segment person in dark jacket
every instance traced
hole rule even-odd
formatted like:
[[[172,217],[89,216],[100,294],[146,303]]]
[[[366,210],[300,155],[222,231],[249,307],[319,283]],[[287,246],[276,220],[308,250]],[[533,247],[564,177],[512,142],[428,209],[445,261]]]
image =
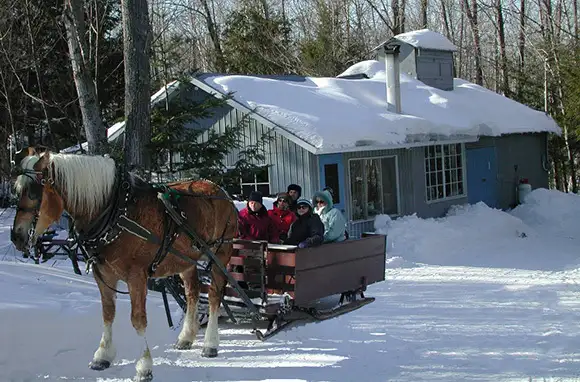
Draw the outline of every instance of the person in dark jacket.
[[[297,213],[297,200],[301,197],[302,187],[296,184],[290,184],[287,188],[287,194],[291,196],[292,200],[291,204],[290,204],[289,208],[292,212]]]
[[[263,198],[261,192],[257,191],[252,191],[249,197],[246,208],[242,209],[239,213],[238,218],[238,238],[245,240],[265,240],[269,242],[278,244],[280,243],[279,234],[275,222],[269,217],[268,212],[263,203]]]
[[[298,220],[291,225],[288,233],[288,237],[284,242],[285,244],[296,245],[300,248],[304,248],[317,246],[323,244],[324,226],[318,215],[313,214],[313,208],[311,200],[301,198],[297,200],[297,208]]]

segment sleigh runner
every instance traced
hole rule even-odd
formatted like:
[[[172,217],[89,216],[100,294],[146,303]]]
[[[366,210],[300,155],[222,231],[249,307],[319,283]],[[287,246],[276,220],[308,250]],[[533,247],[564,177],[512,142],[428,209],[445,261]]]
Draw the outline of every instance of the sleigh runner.
[[[225,270],[238,282],[239,290],[228,282],[222,299],[223,315],[228,317],[234,324],[252,321],[252,313],[256,309],[267,326],[265,332],[254,326],[257,339],[265,340],[296,323],[305,323],[321,321],[353,311],[374,301],[374,297],[366,297],[364,293],[368,285],[384,280],[385,270],[386,244],[385,235],[366,234],[360,239],[352,239],[339,243],[325,244],[317,247],[301,249],[295,246],[270,244],[260,241],[234,240],[234,252]],[[186,306],[184,292],[179,279],[174,277],[150,282],[150,289],[171,294],[185,312]],[[200,322],[204,323],[207,316],[207,293],[211,282],[206,261],[197,265],[201,283],[201,291],[198,312]],[[169,325],[173,326],[167,300],[164,296]],[[247,301],[251,301],[253,306],[248,306]]]

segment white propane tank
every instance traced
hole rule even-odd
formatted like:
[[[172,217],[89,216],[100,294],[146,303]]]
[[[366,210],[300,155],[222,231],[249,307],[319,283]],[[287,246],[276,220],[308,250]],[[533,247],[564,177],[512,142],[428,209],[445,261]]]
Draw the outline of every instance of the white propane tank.
[[[529,193],[531,193],[532,189],[531,185],[528,183],[528,179],[523,179],[519,181],[521,182],[518,186],[518,200],[520,204],[524,203],[526,198]]]

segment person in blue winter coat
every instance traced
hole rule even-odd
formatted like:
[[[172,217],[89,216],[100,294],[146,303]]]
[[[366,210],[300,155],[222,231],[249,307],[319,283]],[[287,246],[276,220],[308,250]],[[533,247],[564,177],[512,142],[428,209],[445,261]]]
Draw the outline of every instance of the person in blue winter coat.
[[[328,190],[316,192],[313,197],[313,204],[315,207],[314,213],[318,214],[324,226],[324,243],[339,242],[344,241],[346,238],[345,233],[347,221],[341,211],[334,207],[333,208],[332,196]]]

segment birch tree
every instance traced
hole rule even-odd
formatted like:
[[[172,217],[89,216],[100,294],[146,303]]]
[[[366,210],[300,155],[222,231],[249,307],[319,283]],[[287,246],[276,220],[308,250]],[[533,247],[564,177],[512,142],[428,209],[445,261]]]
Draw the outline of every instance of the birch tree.
[[[108,150],[106,127],[102,121],[95,83],[91,73],[90,62],[90,56],[86,38],[86,27],[84,19],[84,7],[83,0],[66,0],[64,10],[64,23],[66,28],[70,59],[84,127],[87,139],[88,151],[91,154],[105,154]]]

